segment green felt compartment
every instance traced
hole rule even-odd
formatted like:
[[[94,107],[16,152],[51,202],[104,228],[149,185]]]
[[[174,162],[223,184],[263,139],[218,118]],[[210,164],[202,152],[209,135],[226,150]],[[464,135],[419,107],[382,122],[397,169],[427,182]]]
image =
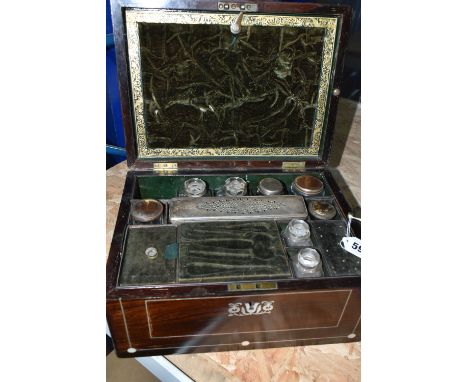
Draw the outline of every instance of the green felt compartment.
[[[166,284],[176,282],[176,274],[177,260],[172,247],[177,243],[177,230],[175,226],[167,225],[160,225],[156,226],[137,226],[129,227],[127,231],[125,248],[123,255],[122,266],[119,281],[120,285]],[[153,247],[157,249],[158,254],[155,258],[151,259],[146,256],[145,251],[148,247]]]
[[[276,278],[291,278],[291,273],[284,248],[281,241],[275,222],[258,221],[256,222],[221,222],[189,223],[179,226],[178,232],[180,247],[179,259],[180,263],[179,272],[179,282],[230,281],[239,281],[255,279]]]

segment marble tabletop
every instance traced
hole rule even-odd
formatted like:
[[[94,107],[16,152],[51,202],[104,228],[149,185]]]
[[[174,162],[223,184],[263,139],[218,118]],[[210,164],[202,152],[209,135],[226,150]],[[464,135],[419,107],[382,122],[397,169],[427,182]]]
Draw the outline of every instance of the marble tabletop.
[[[166,356],[169,360],[196,381],[212,382],[225,381],[273,381],[278,382],[283,381],[348,382],[360,380],[360,369],[361,349],[360,342],[354,343],[304,346],[270,349],[221,352]],[[342,98],[339,104],[330,164],[336,168],[334,175],[352,208],[358,212],[361,198],[360,185],[360,147],[361,135],[360,125],[361,109],[360,104]],[[107,254],[109,250],[121,197],[127,168],[126,162],[122,162],[106,171],[107,187],[106,191],[107,216],[106,220],[107,236]]]

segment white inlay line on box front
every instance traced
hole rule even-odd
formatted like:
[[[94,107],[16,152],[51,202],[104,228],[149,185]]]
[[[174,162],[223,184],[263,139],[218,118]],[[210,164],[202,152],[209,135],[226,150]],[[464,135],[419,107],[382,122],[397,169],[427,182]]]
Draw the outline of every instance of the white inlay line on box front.
[[[121,297],[120,299],[119,297],[119,301],[121,309],[125,329],[129,346],[128,352],[130,353],[135,352],[131,350],[134,349],[132,346],[129,334],[127,323],[123,306]]]
[[[354,328],[352,333],[355,333],[356,330],[361,318],[361,316],[360,316]]]
[[[345,310],[349,301],[350,297],[352,293],[352,289],[350,289],[349,292],[347,299],[341,313],[340,317],[336,326],[334,327],[338,327],[340,325],[342,317],[343,317]]]

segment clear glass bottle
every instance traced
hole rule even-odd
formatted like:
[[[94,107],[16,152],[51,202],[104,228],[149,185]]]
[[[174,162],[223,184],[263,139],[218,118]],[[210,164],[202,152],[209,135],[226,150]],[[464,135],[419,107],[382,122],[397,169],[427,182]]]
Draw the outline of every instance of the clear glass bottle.
[[[294,269],[295,273],[298,278],[307,277],[319,277],[323,276],[322,262],[320,255],[316,249],[310,248],[302,248],[292,259]]]
[[[193,178],[186,180],[184,183],[184,190],[182,194],[179,196],[198,197],[205,196],[207,193],[207,187],[206,182],[201,179],[197,178]]]
[[[285,239],[286,245],[291,247],[306,246],[311,246],[312,242],[310,238],[310,229],[308,224],[304,220],[294,219],[289,222],[287,226],[283,232],[283,238]]]
[[[228,196],[230,197],[243,196],[247,195],[247,189],[248,191],[247,183],[245,180],[239,177],[229,177],[225,182],[223,187],[217,192],[217,196]]]

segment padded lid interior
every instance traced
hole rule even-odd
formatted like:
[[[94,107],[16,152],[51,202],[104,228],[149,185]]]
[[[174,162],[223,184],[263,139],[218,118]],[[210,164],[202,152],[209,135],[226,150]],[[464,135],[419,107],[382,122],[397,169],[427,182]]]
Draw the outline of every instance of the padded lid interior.
[[[230,27],[239,14],[231,14],[160,10],[141,10],[129,9],[126,13],[130,75],[138,158],[143,159],[166,158],[175,159],[208,159],[228,157],[273,159],[280,158],[308,159],[320,157],[326,130],[327,111],[334,61],[338,20],[334,17],[243,14],[240,34],[231,34]]]

